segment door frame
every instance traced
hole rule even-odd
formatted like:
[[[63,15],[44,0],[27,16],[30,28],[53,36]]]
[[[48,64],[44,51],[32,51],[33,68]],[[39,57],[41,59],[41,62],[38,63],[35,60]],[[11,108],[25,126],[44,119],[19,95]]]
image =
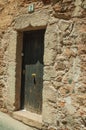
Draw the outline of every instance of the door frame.
[[[16,81],[15,85],[16,83],[15,92],[15,110],[17,111],[18,110],[22,110],[23,108],[21,105],[21,90],[22,92],[21,87],[22,73],[21,75],[22,71],[22,60],[23,52],[22,54],[23,46],[23,32],[28,31],[34,30],[32,31],[37,30],[45,30],[46,32],[46,26],[42,26],[44,27],[34,28],[27,29],[29,28],[19,31],[17,31],[17,40],[16,55],[16,64],[17,62],[16,67]],[[44,37],[44,41],[45,43],[45,39]]]

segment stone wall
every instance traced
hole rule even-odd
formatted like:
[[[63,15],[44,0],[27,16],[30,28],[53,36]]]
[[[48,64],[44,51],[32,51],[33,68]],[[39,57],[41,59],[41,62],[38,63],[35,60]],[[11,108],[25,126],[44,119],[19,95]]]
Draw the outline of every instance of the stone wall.
[[[46,41],[49,34],[48,39],[52,30],[53,34],[48,41],[48,43],[45,48],[46,51],[45,56],[44,80],[44,105],[48,106],[45,109],[45,118],[46,122],[48,121],[51,125],[53,124],[57,126],[58,130],[59,129],[65,130],[63,129],[74,130],[72,129],[78,130],[85,129],[86,125],[85,123],[86,119],[86,110],[85,106],[86,102],[86,92],[85,94],[86,86],[85,81],[86,75],[85,77],[86,69],[85,71],[86,58],[85,60],[86,54],[86,47],[85,43],[86,43],[85,39],[81,37],[86,37],[85,25],[84,20],[78,20],[80,21],[73,19],[68,21],[66,20],[62,20],[62,19],[51,25],[51,23],[47,31],[49,31],[46,35]],[[51,114],[47,113],[51,111]],[[55,39],[56,36],[56,41]],[[85,40],[80,40],[83,39]],[[57,112],[57,117],[56,115]]]
[[[16,70],[16,59],[17,33],[18,31],[22,31],[26,29],[30,29],[31,26],[36,29],[46,27],[45,39],[44,44],[45,42],[44,57],[44,69],[43,102],[43,109],[42,113],[43,123],[43,130],[86,130],[86,0],[51,0],[51,4],[45,4],[40,0],[15,0],[1,0],[0,3],[0,61],[0,106],[1,110],[7,112],[16,110],[15,102],[15,98]],[[35,11],[29,15],[28,11],[28,5],[34,2]]]

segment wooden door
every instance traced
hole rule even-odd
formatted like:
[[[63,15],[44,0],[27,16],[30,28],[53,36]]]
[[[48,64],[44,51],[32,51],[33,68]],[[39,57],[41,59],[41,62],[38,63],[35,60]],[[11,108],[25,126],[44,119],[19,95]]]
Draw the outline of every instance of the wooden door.
[[[42,96],[43,80],[43,63],[44,47],[44,34],[45,30],[37,30],[39,31],[34,31],[24,32],[23,43],[23,54],[24,54],[23,58],[22,73],[22,92],[23,90],[21,98],[22,102],[23,100],[22,104],[26,110],[31,111],[37,113],[41,113],[42,109]]]

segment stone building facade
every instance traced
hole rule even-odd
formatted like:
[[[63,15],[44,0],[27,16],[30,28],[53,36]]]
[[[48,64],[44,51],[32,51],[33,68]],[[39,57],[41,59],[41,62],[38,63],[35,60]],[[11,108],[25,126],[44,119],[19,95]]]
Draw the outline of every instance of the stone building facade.
[[[86,0],[42,0],[0,0],[0,110],[7,113],[11,114],[15,118],[29,125],[38,129],[49,130],[86,130]],[[38,120],[30,119],[28,114],[28,117],[24,117],[26,113],[22,116],[21,107],[21,102],[20,98],[22,89],[21,88],[21,82],[22,78],[21,77],[22,64],[23,32],[28,31],[42,30],[45,29],[44,40],[44,51],[43,60],[44,64],[43,71],[43,78],[42,101],[42,111],[40,115],[36,114]],[[35,119],[35,113],[33,113],[34,117]]]

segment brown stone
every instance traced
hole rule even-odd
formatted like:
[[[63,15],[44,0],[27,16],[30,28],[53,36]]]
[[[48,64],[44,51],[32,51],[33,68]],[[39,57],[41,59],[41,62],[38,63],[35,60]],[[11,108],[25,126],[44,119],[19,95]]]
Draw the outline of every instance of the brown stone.
[[[49,130],[57,130],[57,128],[53,126],[49,126],[48,129]]]
[[[80,55],[80,58],[82,62],[86,62],[86,55],[85,54],[81,54],[83,55]]]
[[[0,28],[3,28],[1,29],[6,28],[6,26],[9,26],[12,22],[13,19],[12,16],[8,16],[10,15],[6,16],[5,15],[5,19],[2,17],[0,21]]]
[[[3,67],[1,67],[0,70],[0,75],[3,75],[4,71]]]
[[[58,12],[61,11],[61,6],[58,4],[57,4],[53,6],[54,11]]]
[[[47,81],[51,79],[56,77],[57,75],[57,73],[54,67],[52,66],[48,67],[50,66],[44,68],[44,77],[43,77],[45,81]]]
[[[63,3],[70,2],[72,2],[72,0],[63,0]]]
[[[86,71],[86,63],[84,62],[82,62],[80,67],[82,68],[80,69]]]
[[[55,63],[55,67],[56,71],[59,70],[64,70],[65,69],[65,65],[62,61],[58,61]]]
[[[81,93],[85,93],[86,91],[86,84],[82,84],[78,89],[79,92]]]
[[[76,55],[73,51],[67,48],[64,50],[64,55],[70,58],[72,56],[74,56],[75,58]]]
[[[58,13],[60,12],[56,13],[53,14],[55,18],[63,19],[68,20],[72,17],[71,16],[70,12],[66,13]]]
[[[86,45],[84,44],[79,44],[78,47],[78,52],[79,54],[83,54],[86,53]]]

